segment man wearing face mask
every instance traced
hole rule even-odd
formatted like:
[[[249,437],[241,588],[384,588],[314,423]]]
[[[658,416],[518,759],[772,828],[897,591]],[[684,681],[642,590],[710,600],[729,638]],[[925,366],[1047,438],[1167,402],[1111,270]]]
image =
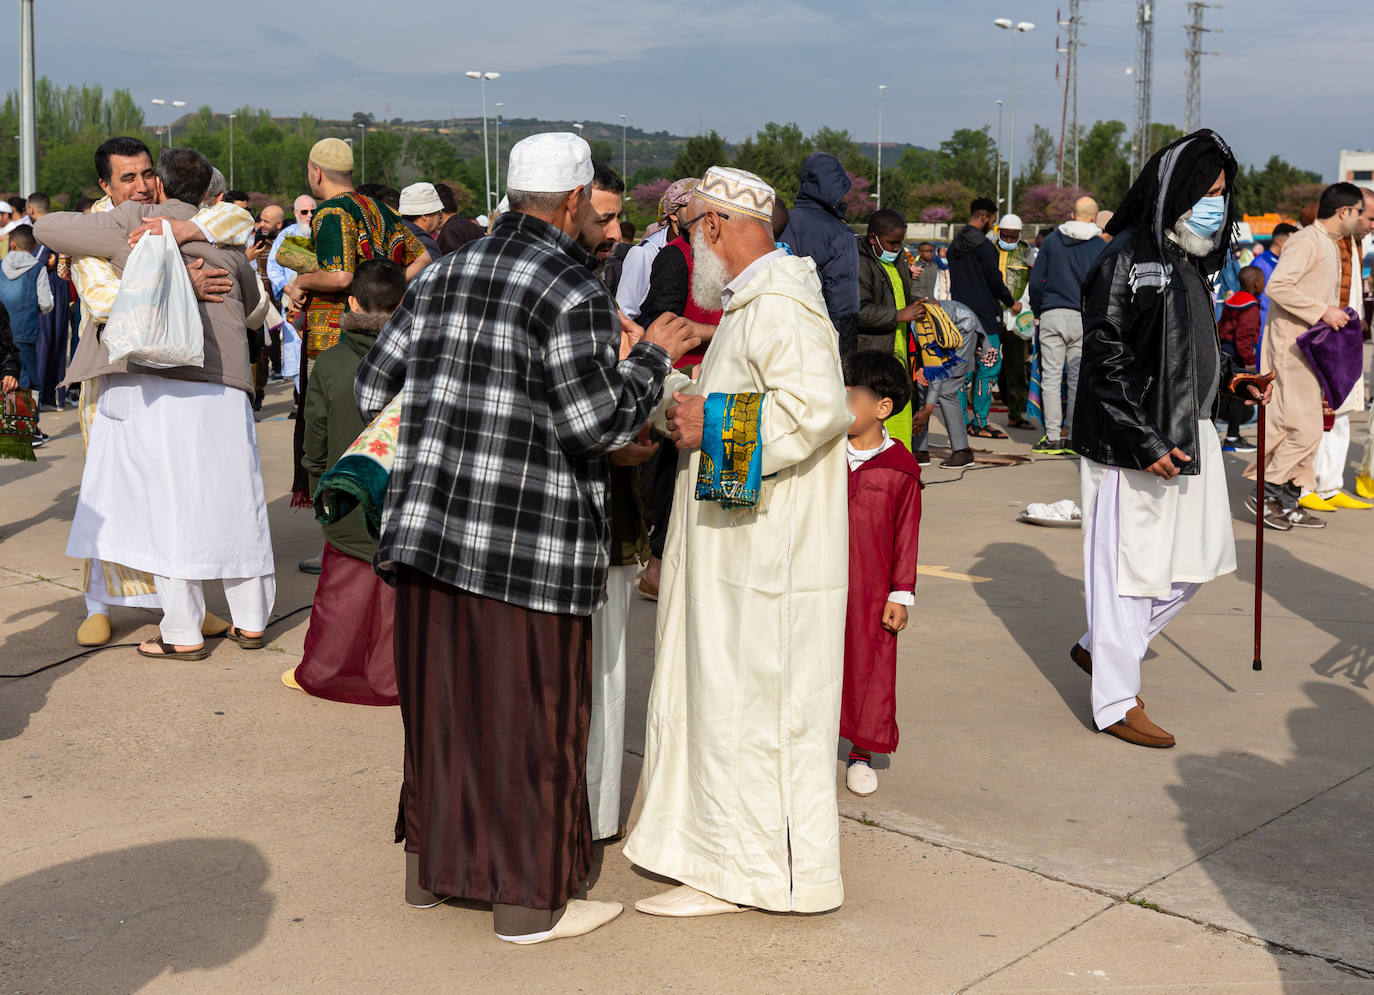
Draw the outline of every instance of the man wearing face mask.
[[[1218,435],[1211,423],[1222,389],[1254,402],[1265,399],[1253,375],[1237,377],[1217,338],[1208,279],[1228,255],[1237,212],[1230,193],[1238,165],[1229,146],[1206,128],[1169,145],[1151,158],[1106,228],[1113,239],[1086,278],[1082,294],[1083,352],[1072,433],[1073,448],[1083,457],[1080,468],[1087,634],[1069,650],[1072,661],[1091,676],[1091,699],[1096,728],[1132,744],[1171,748],[1175,738],[1149,719],[1140,698],[1140,663],[1151,641],[1204,583],[1237,568],[1229,499]]]
[[[1266,526],[1282,531],[1294,528],[1322,528],[1326,522],[1298,504],[1303,490],[1316,490],[1316,457],[1323,435],[1323,391],[1312,368],[1297,345],[1297,339],[1319,320],[1338,330],[1349,322],[1340,307],[1349,298],[1350,282],[1342,286],[1341,244],[1360,230],[1364,195],[1358,186],[1344,181],[1325,188],[1318,203],[1317,220],[1289,237],[1265,290],[1271,302],[1261,347],[1260,369],[1277,373],[1274,401],[1266,424],[1272,441],[1264,456],[1262,494],[1247,497],[1246,508],[1264,516]],[[1246,469],[1246,478],[1256,479],[1262,469],[1256,464]]]
[[[1009,427],[1028,429],[1035,427],[1025,417],[1025,408],[1028,397],[1028,340],[1017,334],[1015,330],[1028,282],[1029,271],[1033,261],[1029,246],[1021,240],[1023,226],[1019,215],[1007,214],[998,223],[995,240],[998,251],[999,272],[1018,306],[1002,311],[1003,328],[1001,382],[1002,395],[1007,406]]]
[[[910,268],[902,259],[906,223],[898,211],[882,210],[875,213],[869,218],[866,235],[859,237],[859,277],[858,348],[894,354],[910,372],[906,324],[918,316],[920,305],[914,291]],[[910,449],[912,445],[912,403],[893,415],[883,425],[889,434]],[[929,452],[914,453],[920,466],[929,464]]]
[[[951,298],[968,307],[978,316],[984,333],[978,352],[979,360],[972,379],[972,418],[969,434],[981,438],[1006,439],[1006,432],[988,422],[992,390],[1001,369],[1002,307],[1008,308],[1017,315],[1022,306],[1013,296],[1000,270],[998,249],[986,235],[993,227],[996,205],[990,198],[980,197],[971,202],[969,222],[953,239],[947,253]]]

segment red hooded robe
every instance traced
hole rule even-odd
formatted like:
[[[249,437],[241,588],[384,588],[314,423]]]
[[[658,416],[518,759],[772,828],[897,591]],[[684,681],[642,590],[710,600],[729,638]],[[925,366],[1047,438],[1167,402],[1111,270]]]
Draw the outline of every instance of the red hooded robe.
[[[840,733],[858,748],[881,753],[892,753],[898,745],[895,703],[897,635],[883,627],[882,616],[889,592],[915,590],[921,499],[920,470],[913,456],[899,441],[890,447],[849,472],[849,591],[846,622],[844,671]]]

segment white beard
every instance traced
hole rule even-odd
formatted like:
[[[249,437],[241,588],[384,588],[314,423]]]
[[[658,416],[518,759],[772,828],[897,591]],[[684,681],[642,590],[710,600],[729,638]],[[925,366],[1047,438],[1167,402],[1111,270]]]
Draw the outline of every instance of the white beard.
[[[1174,242],[1188,255],[1201,258],[1209,255],[1216,249],[1219,233],[1209,238],[1200,236],[1187,226],[1186,222],[1191,216],[1190,209],[1166,232],[1166,236]]]
[[[693,262],[693,269],[691,281],[691,299],[696,306],[705,311],[719,311],[722,307],[722,292],[733,278],[703,235],[691,242]]]

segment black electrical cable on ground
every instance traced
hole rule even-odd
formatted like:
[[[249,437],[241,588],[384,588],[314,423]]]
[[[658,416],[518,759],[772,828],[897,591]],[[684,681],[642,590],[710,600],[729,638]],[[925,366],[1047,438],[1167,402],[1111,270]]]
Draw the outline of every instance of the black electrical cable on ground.
[[[87,649],[62,659],[39,667],[28,672],[16,674],[0,674],[0,679],[11,680],[27,678],[61,666],[72,661],[104,651],[120,648],[136,648],[140,643],[133,643],[107,644]],[[270,621],[264,631],[270,630],[274,626],[302,612],[309,610],[313,605],[309,604],[300,607]]]

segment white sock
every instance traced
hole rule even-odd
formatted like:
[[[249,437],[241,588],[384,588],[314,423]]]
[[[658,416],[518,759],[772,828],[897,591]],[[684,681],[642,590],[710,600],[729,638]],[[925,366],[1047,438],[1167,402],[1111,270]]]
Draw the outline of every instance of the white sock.
[[[108,609],[106,605],[90,597],[86,597],[85,600],[88,614],[88,618],[97,614],[108,614]]]

